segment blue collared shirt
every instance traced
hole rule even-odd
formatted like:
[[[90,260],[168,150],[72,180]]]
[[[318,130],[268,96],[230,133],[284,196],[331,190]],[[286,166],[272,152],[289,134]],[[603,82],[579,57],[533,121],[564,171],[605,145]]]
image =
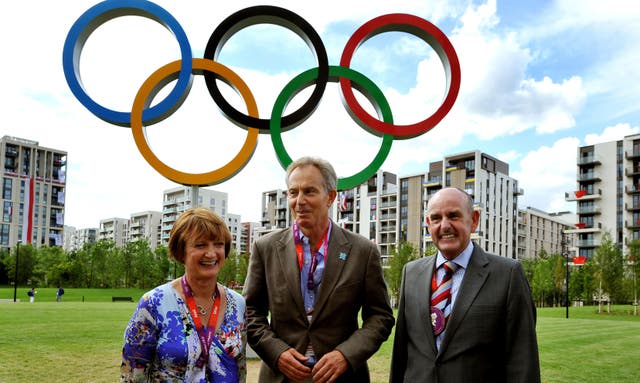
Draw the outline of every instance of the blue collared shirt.
[[[314,291],[309,291],[307,282],[308,282],[309,269],[311,266],[311,246],[309,242],[309,238],[300,231],[300,235],[303,246],[303,265],[300,274],[301,291],[303,298],[305,310],[311,312],[317,300],[317,297],[323,277],[325,265],[325,251],[328,251],[328,244],[330,239],[331,227],[331,222],[329,225],[327,236],[327,250],[324,245],[320,246],[316,260],[317,266],[313,275],[314,279],[315,287]]]
[[[474,246],[471,240],[468,245],[453,261],[458,267],[452,277],[451,296],[451,306],[454,307],[455,302],[457,295],[473,251]],[[444,267],[441,267],[447,260],[439,250],[436,257],[436,280],[439,284],[444,277],[445,273]],[[446,331],[446,329],[436,337],[437,348],[440,349],[440,345]]]

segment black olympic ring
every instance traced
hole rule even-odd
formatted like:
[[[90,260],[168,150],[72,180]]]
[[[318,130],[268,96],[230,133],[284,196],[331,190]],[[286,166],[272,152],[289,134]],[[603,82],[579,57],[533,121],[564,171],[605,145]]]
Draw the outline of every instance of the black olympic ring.
[[[234,13],[221,22],[211,35],[206,47],[203,57],[216,61],[224,45],[232,35],[246,27],[257,24],[269,23],[282,26],[294,32],[301,37],[314,52],[318,64],[319,72],[315,88],[307,101],[297,110],[288,115],[283,116],[281,124],[284,132],[291,129],[307,119],[315,110],[321,99],[328,81],[329,71],[328,59],[325,47],[320,37],[312,26],[300,16],[288,10],[279,7],[262,5],[246,8]],[[214,74],[207,72],[204,73],[206,85],[213,99],[225,116],[240,126],[257,128],[263,133],[269,133],[270,119],[262,119],[249,116],[237,110],[225,100],[219,89]]]

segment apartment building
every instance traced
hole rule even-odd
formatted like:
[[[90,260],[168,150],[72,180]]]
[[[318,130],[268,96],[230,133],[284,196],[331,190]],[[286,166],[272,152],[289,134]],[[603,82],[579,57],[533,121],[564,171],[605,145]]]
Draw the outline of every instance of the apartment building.
[[[262,211],[260,223],[262,227],[259,231],[259,237],[276,229],[289,227],[292,223],[292,219],[289,208],[286,190],[278,189],[262,192],[261,211]]]
[[[568,212],[548,213],[532,207],[527,207],[526,209],[518,211],[518,240],[517,259],[533,259],[540,256],[543,251],[548,255],[557,254],[567,255],[572,259],[575,254],[575,245],[577,242],[577,235],[565,232],[572,229],[576,215]]]
[[[509,176],[509,165],[489,155],[476,150],[447,156],[441,161],[434,162],[429,165],[429,169],[424,186],[424,194],[426,198],[423,209],[426,211],[428,200],[434,193],[445,187],[457,187],[465,191],[472,196],[475,206],[481,213],[481,218],[477,231],[472,234],[472,238],[487,251],[511,258],[517,258],[517,197],[523,194],[516,180]],[[433,243],[432,239],[425,226],[423,233],[424,240],[423,249]]]
[[[622,248],[631,240],[640,239],[640,135],[629,135],[620,140],[579,147],[577,150],[576,189],[565,193],[565,200],[577,203],[575,228],[566,232],[578,235],[577,246],[578,255],[589,258],[593,256],[596,248],[600,246],[603,234],[609,233],[616,244]]]
[[[418,252],[418,254],[423,254],[425,250],[423,238],[423,233],[426,232],[425,211],[424,209],[426,198],[424,186],[426,177],[426,173],[414,174],[416,175],[401,176],[399,180],[398,197],[399,201],[398,210],[398,243],[402,241],[410,243]]]
[[[95,243],[99,236],[99,228],[89,228],[77,229],[74,227],[69,226],[65,226],[64,230],[63,247],[65,251],[73,251],[81,249],[85,244],[90,243]]]
[[[145,211],[131,214],[129,222],[128,241],[131,242],[142,240],[146,241],[149,245],[151,249],[155,250],[160,242],[160,230],[162,218],[162,212],[158,211]]]
[[[104,240],[113,241],[116,247],[123,247],[126,243],[128,239],[129,219],[123,218],[114,217],[101,220],[99,224],[98,240]]]
[[[330,215],[332,219],[346,229],[368,238],[378,245],[382,258],[382,263],[386,264],[393,249],[397,244],[397,211],[398,207],[397,184],[397,175],[379,169],[375,174],[364,183],[352,189],[338,192],[337,201],[331,208]]]
[[[181,186],[163,191],[162,209],[161,243],[167,246],[171,229],[177,218],[184,211],[192,206],[192,188],[188,186]],[[197,194],[198,198],[196,206],[209,208],[221,217],[226,217],[227,213],[227,209],[228,197],[227,193],[212,190],[204,188],[198,188]]]
[[[0,249],[8,250],[13,248],[18,242],[31,244],[35,246],[62,246],[64,225],[67,158],[67,152],[40,146],[38,142],[17,137],[3,136],[0,140],[0,154],[2,186],[2,219],[0,223]]]
[[[236,252],[240,253],[242,246],[242,229],[241,216],[237,214],[232,214],[228,213],[223,217],[231,234],[232,240],[231,248],[236,249]]]
[[[241,226],[240,243],[239,254],[249,254],[253,245],[253,244],[258,237],[258,235],[256,234],[261,226],[259,222],[243,222],[239,225]]]
[[[178,216],[187,209],[191,208],[193,192],[192,188],[187,186],[183,186],[165,190],[163,194],[161,227],[160,230],[160,243],[166,246],[168,243],[170,232]],[[198,202],[195,206],[208,208],[221,217],[227,224],[232,236],[232,247],[240,251],[241,247],[241,216],[236,214],[232,214],[228,212],[228,193],[204,188],[198,188],[197,193]]]

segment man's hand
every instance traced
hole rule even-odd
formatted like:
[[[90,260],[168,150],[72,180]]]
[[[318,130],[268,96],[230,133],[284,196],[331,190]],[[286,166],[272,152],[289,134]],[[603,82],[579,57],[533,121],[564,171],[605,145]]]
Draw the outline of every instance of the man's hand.
[[[296,381],[301,381],[311,377],[311,369],[303,364],[308,358],[301,354],[293,348],[289,348],[280,355],[277,362],[278,368],[281,372],[291,380]]]
[[[348,369],[348,362],[342,353],[337,350],[333,350],[322,357],[315,365],[312,372],[314,383],[330,383],[334,381]]]

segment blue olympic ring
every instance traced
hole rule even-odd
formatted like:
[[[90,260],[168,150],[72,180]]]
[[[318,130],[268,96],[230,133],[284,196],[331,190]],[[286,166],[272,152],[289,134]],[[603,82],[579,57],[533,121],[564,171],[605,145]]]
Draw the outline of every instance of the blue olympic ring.
[[[79,17],[70,30],[65,41],[63,51],[63,67],[66,80],[73,94],[89,111],[106,122],[121,126],[130,126],[131,113],[111,110],[95,102],[86,92],[81,81],[79,64],[82,49],[89,36],[100,26],[110,20],[125,15],[135,15],[147,17],[160,23],[175,35],[180,47],[182,64],[176,85],[163,101],[143,111],[143,119],[145,123],[150,124],[161,121],[176,110],[182,103],[190,90],[192,79],[192,51],[186,34],[181,26],[173,16],[161,7],[149,1],[129,0],[109,0],[100,3],[92,7]]]

